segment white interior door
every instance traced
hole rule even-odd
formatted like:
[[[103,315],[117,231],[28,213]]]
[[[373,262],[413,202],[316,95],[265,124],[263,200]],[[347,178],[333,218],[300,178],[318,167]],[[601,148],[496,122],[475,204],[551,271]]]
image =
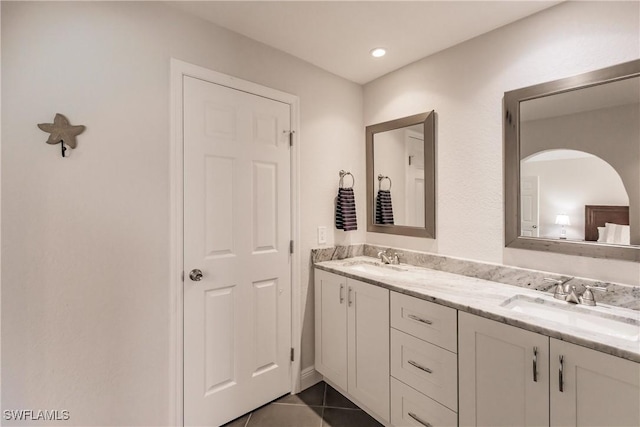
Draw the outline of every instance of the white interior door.
[[[183,80],[184,185],[184,420],[186,425],[220,425],[291,391],[291,275],[289,245],[291,236],[290,177],[290,152],[288,132],[290,128],[290,105],[216,84],[185,76]],[[190,272],[197,269],[202,271],[201,281],[190,279]]]
[[[539,176],[522,176],[521,181],[521,236],[528,237],[539,237],[540,230],[539,223]]]
[[[407,154],[406,178],[405,201],[406,223],[401,225],[420,227],[424,227],[425,223],[425,191],[424,182],[425,178],[424,163],[424,142],[423,135],[409,130],[405,131],[405,150]]]

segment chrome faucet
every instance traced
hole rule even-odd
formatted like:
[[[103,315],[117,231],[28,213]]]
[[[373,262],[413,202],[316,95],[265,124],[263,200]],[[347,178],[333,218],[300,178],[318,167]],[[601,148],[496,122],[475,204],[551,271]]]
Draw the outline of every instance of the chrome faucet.
[[[608,287],[598,286],[584,285],[586,289],[579,298],[580,304],[591,306],[596,306],[596,300],[592,290],[603,292],[608,292]]]
[[[396,252],[396,251],[390,248],[389,247],[386,251],[382,251],[378,252],[378,257],[381,261],[382,263],[387,264],[391,264],[396,265],[400,264],[400,259],[398,258],[404,254],[402,253]]]
[[[554,298],[566,301],[570,290],[569,285],[565,284],[574,278],[572,277],[566,279],[562,280],[555,279],[549,278],[544,278],[544,281],[554,283],[552,284],[556,285],[554,292]]]
[[[573,279],[573,277],[563,280],[545,278],[544,281],[553,282],[556,286],[553,297],[570,303],[581,304],[591,306],[596,306],[596,300],[592,291],[594,290],[604,292],[608,291],[607,287],[584,285],[584,290],[578,291],[575,285],[570,285],[566,283]]]
[[[382,251],[378,252],[378,257],[381,261],[382,263],[387,264],[391,264],[391,259],[387,256],[385,251]]]

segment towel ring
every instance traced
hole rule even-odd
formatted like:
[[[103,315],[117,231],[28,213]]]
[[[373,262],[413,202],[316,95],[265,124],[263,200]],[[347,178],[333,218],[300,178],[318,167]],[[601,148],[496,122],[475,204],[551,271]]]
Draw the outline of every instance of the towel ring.
[[[344,177],[348,175],[351,176],[352,182],[352,183],[351,187],[345,187],[348,188],[353,188],[355,184],[355,179],[353,175],[349,172],[347,172],[343,170],[342,169],[339,173],[340,178],[339,183],[339,187],[341,188],[345,188],[344,185]]]
[[[385,191],[390,191],[391,187],[392,187],[392,183],[391,179],[387,176],[384,176],[381,174],[378,175],[379,187],[379,192],[381,189],[381,181],[385,179],[389,181],[389,188]]]

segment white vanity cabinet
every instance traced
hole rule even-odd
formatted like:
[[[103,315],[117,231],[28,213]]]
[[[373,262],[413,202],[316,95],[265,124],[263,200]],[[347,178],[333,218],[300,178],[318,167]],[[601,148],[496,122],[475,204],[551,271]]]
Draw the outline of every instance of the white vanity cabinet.
[[[459,403],[460,426],[543,426],[549,424],[549,337],[459,311]]]
[[[317,269],[315,273],[315,369],[331,382],[340,388],[365,409],[371,411],[382,420],[389,422],[389,290]]]
[[[460,312],[458,317],[459,327],[459,408],[460,426],[640,426],[640,364],[501,323],[466,313]]]
[[[457,349],[457,314],[456,310],[396,292],[391,292],[391,422],[393,426],[457,426],[458,393],[457,370],[458,366]]]
[[[551,342],[550,363],[551,368],[550,395],[551,404],[550,421],[552,426],[640,426],[640,364],[552,338]]]
[[[315,270],[315,369],[338,386],[345,390],[347,389],[347,306],[345,298],[347,278],[320,270]]]

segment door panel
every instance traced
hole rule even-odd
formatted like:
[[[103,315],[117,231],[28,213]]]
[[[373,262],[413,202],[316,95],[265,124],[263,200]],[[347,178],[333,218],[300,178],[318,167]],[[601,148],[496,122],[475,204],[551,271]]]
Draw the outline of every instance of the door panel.
[[[521,208],[522,214],[521,223],[521,235],[525,237],[539,237],[540,230],[539,223],[539,176],[523,176],[521,179]]]
[[[290,125],[290,105],[186,76],[183,81],[184,177],[184,264],[185,268],[184,299],[184,410],[186,425],[220,425],[290,391],[291,366],[289,358],[291,343],[291,289],[289,244],[290,238],[290,151],[288,140]],[[193,268],[203,270],[202,281],[191,281],[188,275]]]
[[[277,164],[271,163],[254,162],[252,170],[253,174],[253,186],[255,190],[253,194],[253,249],[254,253],[277,250],[278,225],[277,220],[277,207],[276,203],[277,197]]]
[[[205,156],[205,216],[205,257],[217,257],[234,254],[234,240],[233,235],[234,223],[233,212],[234,186],[232,181],[227,185],[220,185],[220,183],[228,182],[234,177],[234,159],[222,158],[215,156]]]
[[[214,393],[235,383],[235,363],[233,327],[234,319],[233,287],[205,291],[205,346],[204,350],[205,354],[206,370],[205,394]]]

